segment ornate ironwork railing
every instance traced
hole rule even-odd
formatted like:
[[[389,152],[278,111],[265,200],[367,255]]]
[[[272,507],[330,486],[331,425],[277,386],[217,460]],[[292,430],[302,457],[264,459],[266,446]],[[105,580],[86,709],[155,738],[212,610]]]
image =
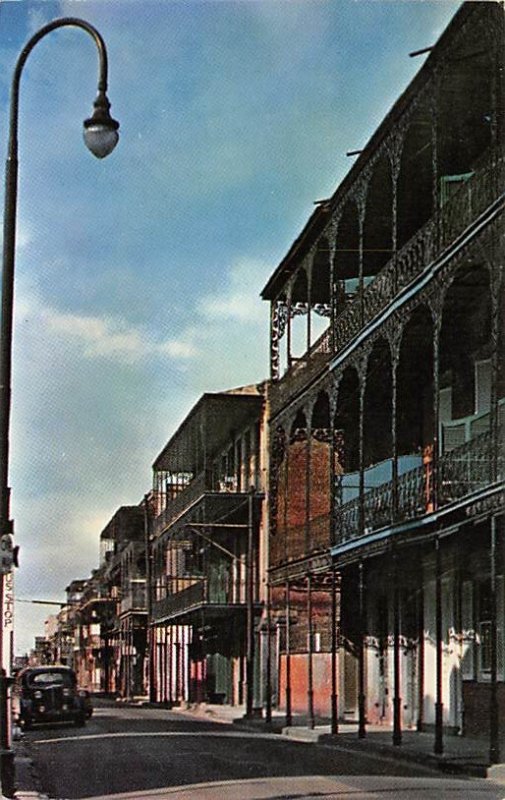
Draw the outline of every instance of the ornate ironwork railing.
[[[156,619],[188,612],[203,605],[245,605],[245,585],[243,581],[236,582],[235,586],[231,581],[226,584],[211,578],[204,578],[195,581],[179,591],[172,593],[157,601],[153,602],[153,617]]]
[[[153,607],[152,611],[154,619],[165,617],[185,612],[204,603],[207,591],[207,581],[203,579],[193,583],[180,591],[153,602]]]
[[[185,486],[175,497],[167,501],[167,504],[156,517],[154,521],[154,531],[155,535],[159,534],[205,492],[206,486],[205,474],[202,473]]]
[[[400,290],[404,288],[469,227],[471,223],[497,198],[505,182],[505,158],[500,150],[486,152],[482,161],[474,169],[473,174],[438,212],[432,216],[392,258],[365,288],[362,297],[358,295],[344,308],[335,321],[333,338],[329,329],[303,357],[291,365],[285,374],[272,387],[272,404],[275,409],[280,406],[287,397],[307,384],[321,369],[331,353],[340,351],[356,337],[361,329],[385,309]]]
[[[446,505],[486,486],[491,480],[491,433],[488,431],[452,450],[440,460],[439,500],[442,505]]]
[[[328,327],[305,355],[295,361],[281,379],[274,384],[274,396],[272,396],[272,411],[281,406],[285,400],[299,389],[307,385],[312,378],[316,376],[333,353],[330,328]]]
[[[491,477],[492,456],[490,431],[487,431],[445,454],[439,460],[439,489],[438,498],[440,506],[446,506],[475,492],[489,484]],[[423,516],[430,511],[429,483],[430,477],[425,466],[420,466],[405,473],[398,478],[397,484],[398,506],[396,523]],[[389,481],[367,491],[363,497],[364,531],[365,535],[393,523],[393,482]],[[341,543],[360,537],[360,498],[354,499],[336,508],[336,540]]]

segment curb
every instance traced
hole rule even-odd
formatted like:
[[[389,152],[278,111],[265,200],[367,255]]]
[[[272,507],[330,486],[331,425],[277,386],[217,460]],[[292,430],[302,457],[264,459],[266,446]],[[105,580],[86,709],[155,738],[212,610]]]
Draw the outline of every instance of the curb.
[[[290,740],[310,744],[320,745],[330,748],[340,748],[359,753],[379,756],[393,760],[418,764],[447,774],[462,775],[477,778],[488,778],[505,784],[505,765],[499,765],[491,766],[486,762],[448,755],[437,756],[435,754],[409,750],[373,742],[369,737],[365,743],[359,740],[348,738],[342,739],[339,734],[321,733],[314,730],[295,727],[286,727],[280,722],[277,726],[274,722],[269,725],[263,721],[254,722],[236,718],[232,723],[238,727],[259,732],[269,732],[276,733]]]

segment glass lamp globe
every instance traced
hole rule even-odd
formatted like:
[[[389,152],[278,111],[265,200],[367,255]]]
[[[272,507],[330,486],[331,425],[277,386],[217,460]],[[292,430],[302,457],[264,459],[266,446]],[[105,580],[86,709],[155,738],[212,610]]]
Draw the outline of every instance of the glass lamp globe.
[[[84,127],[83,135],[86,146],[97,158],[103,158],[107,156],[114,150],[119,138],[117,127],[111,125],[97,120],[87,120]]]

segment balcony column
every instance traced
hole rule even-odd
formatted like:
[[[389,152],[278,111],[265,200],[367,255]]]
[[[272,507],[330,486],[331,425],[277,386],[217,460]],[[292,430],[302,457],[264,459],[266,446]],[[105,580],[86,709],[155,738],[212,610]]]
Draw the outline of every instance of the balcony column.
[[[280,376],[279,350],[280,346],[279,313],[279,301],[273,299],[270,306],[270,372],[271,380],[275,381],[279,380]]]
[[[270,580],[268,577],[266,589],[266,621],[267,625],[266,652],[265,700],[265,720],[268,726],[272,721],[272,671],[271,667],[272,655],[272,633],[271,610],[272,596]]]
[[[307,638],[308,642],[308,688],[307,692],[308,710],[308,717],[310,730],[315,728],[314,702],[313,679],[313,630],[312,607],[312,577],[310,573],[307,576],[307,607],[308,629],[308,634]]]
[[[293,282],[289,287],[287,301],[287,318],[286,322],[287,350],[287,368],[290,368],[292,364],[292,354],[291,350],[292,346],[292,298]]]
[[[250,429],[250,452],[249,457],[250,461],[249,472],[250,472],[249,479],[249,484],[258,490],[260,489],[259,480],[260,443],[260,439],[257,425],[254,423]]]
[[[287,562],[289,554],[289,548],[288,541],[289,537],[288,532],[289,514],[288,512],[290,495],[289,493],[290,471],[290,441],[289,428],[283,432],[284,437],[285,459],[285,471],[284,494],[283,501],[284,505],[283,510],[283,529],[284,537],[283,558],[284,562]]]
[[[330,516],[329,533],[330,545],[336,544],[336,508],[337,504],[336,491],[337,451],[335,438],[336,434],[335,429],[335,419],[337,403],[337,390],[333,391],[329,391],[329,398],[330,428],[330,449],[328,483],[330,497]]]
[[[312,250],[307,258],[307,266],[306,270],[307,278],[307,338],[306,351],[309,352],[312,342],[312,276],[314,264],[314,250]]]
[[[393,291],[395,295],[398,287],[397,262],[396,258],[398,247],[398,185],[404,141],[404,131],[400,130],[393,135],[387,146],[388,153],[391,169],[392,195],[392,219],[391,242],[393,256],[395,260],[395,268],[393,274]]]
[[[247,607],[246,632],[246,717],[252,718],[254,702],[254,675],[255,653],[255,630],[254,607],[255,583],[255,570],[254,521],[254,511],[255,489],[251,488],[248,498],[247,558],[246,567],[246,603]]]
[[[422,732],[424,728],[424,691],[425,669],[425,640],[424,617],[424,595],[423,572],[421,567],[418,572],[419,585],[418,596],[418,639],[419,643],[418,660],[418,710],[416,727],[418,732]]]
[[[498,460],[501,444],[498,401],[499,397],[499,374],[502,355],[500,344],[500,328],[501,300],[504,288],[503,283],[502,270],[497,267],[499,260],[495,239],[491,243],[490,283],[491,293],[491,374],[490,418],[491,448],[490,481],[494,484],[498,479]]]
[[[168,633],[168,628],[166,624],[161,629],[161,658],[162,688],[161,696],[163,704],[171,704],[171,691],[168,680],[168,649],[167,645]]]
[[[393,745],[397,746],[402,744],[401,713],[401,689],[400,666],[400,617],[398,556],[395,550],[392,555],[393,565],[393,646],[394,686],[393,711]]]
[[[312,444],[312,419],[311,421],[312,412],[307,417],[306,444],[306,455],[305,484],[305,554],[310,553],[311,539],[311,478]]]
[[[359,259],[358,288],[360,311],[360,327],[363,328],[365,323],[365,318],[364,299],[363,295],[364,291],[364,227],[366,212],[366,202],[368,190],[369,179],[369,175],[365,175],[362,179],[357,188],[355,198],[358,211],[359,237]]]
[[[398,426],[397,422],[398,394],[398,370],[402,329],[397,324],[391,329],[390,340],[391,353],[392,399],[391,426],[392,446],[392,477],[391,520],[393,523],[399,519],[398,473],[398,437],[397,432]]]
[[[438,510],[440,499],[439,500],[441,480],[440,471],[440,448],[439,433],[440,423],[439,419],[440,369],[440,338],[442,323],[443,299],[443,291],[441,286],[436,298],[433,295],[430,302],[433,319],[433,408],[433,447],[431,467],[431,485],[429,489],[429,510],[434,511]]]
[[[440,540],[438,535],[435,540],[436,572],[435,579],[436,607],[435,611],[436,615],[436,688],[435,711],[435,731],[434,752],[437,754],[442,754],[444,749],[443,736],[443,641],[442,618],[442,574],[441,563]]]
[[[498,635],[497,612],[497,518],[494,514],[490,521],[490,566],[491,588],[491,628],[490,632],[491,646],[489,723],[490,736],[489,743],[489,755],[490,763],[495,764],[500,762],[500,726],[498,696]]]
[[[285,595],[286,599],[285,603],[286,617],[285,642],[285,652],[286,668],[285,689],[286,711],[286,717],[285,722],[287,727],[292,726],[291,681],[291,663],[290,640],[290,583],[287,579],[285,589]]]
[[[359,686],[358,709],[359,716],[358,729],[358,738],[365,738],[366,734],[366,718],[365,675],[365,638],[366,618],[365,595],[364,572],[364,566],[362,560],[359,563]]]
[[[441,238],[440,219],[439,155],[438,126],[438,107],[442,81],[444,74],[440,71],[434,74],[433,80],[434,86],[429,101],[431,143],[432,155],[432,205],[433,213],[436,217],[437,223],[436,240],[433,244],[438,250]]]
[[[366,523],[365,516],[365,453],[364,430],[365,401],[367,365],[369,352],[366,352],[360,360],[359,371],[359,426],[358,435],[359,439],[358,443],[359,451],[359,518],[358,522],[359,532],[359,538],[364,536]]]
[[[337,292],[336,269],[335,259],[336,249],[336,241],[338,222],[337,218],[333,217],[326,232],[329,249],[330,279],[330,348],[331,352],[335,352],[335,329],[336,321],[339,311],[337,304],[338,290]]]
[[[340,618],[341,596],[341,576],[336,567],[334,562],[332,568],[331,599],[331,733],[334,735],[338,734],[338,678],[340,635]]]

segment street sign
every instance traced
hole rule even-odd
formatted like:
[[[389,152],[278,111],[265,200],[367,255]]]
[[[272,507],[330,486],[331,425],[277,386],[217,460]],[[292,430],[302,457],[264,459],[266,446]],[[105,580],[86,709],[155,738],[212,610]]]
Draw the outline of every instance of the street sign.
[[[0,574],[5,574],[11,572],[13,567],[13,537],[9,534],[5,534],[0,537]]]

